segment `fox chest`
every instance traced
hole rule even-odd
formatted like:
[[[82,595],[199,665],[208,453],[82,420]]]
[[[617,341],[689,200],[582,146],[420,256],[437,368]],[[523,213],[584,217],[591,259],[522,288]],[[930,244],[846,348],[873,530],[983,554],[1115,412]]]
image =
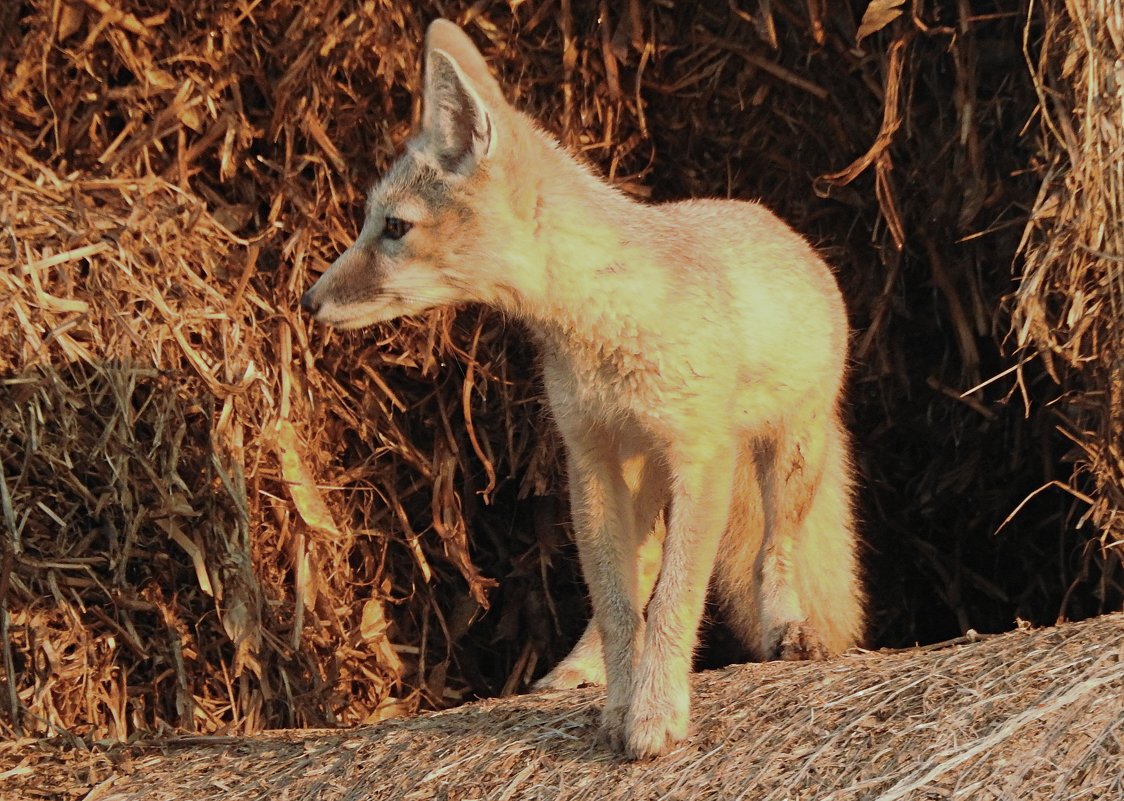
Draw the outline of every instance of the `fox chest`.
[[[578,339],[561,342],[549,340],[543,343],[544,379],[552,413],[563,424],[589,425],[609,423],[619,425],[631,422],[657,434],[664,412],[683,395],[684,383],[674,366],[665,365],[658,349],[646,347],[641,337],[626,338],[612,342],[584,342]]]

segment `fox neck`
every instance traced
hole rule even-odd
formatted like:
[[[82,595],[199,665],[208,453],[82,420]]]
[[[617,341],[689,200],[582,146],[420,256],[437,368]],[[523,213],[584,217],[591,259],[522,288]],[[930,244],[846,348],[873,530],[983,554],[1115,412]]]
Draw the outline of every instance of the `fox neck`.
[[[605,183],[541,133],[528,131],[537,141],[533,159],[526,159],[515,172],[521,181],[513,204],[525,213],[523,241],[513,242],[505,272],[511,279],[496,304],[525,321],[540,338],[556,343],[571,341],[604,342],[618,337],[617,332],[605,330],[607,325],[628,325],[627,305],[621,295],[621,285],[637,281],[637,272],[647,272],[654,260],[645,243],[650,237],[652,207],[632,201]]]

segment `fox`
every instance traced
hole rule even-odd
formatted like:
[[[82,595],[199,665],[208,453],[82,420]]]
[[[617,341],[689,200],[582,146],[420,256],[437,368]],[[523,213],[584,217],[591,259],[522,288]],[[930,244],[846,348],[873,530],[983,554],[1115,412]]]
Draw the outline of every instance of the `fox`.
[[[690,677],[705,601],[711,591],[726,621],[755,659],[825,659],[861,643],[865,605],[853,508],[854,471],[842,405],[850,332],[843,295],[832,271],[807,240],[758,202],[732,199],[693,199],[663,203],[639,202],[613,187],[507,100],[481,53],[458,25],[438,18],[425,36],[421,120],[401,155],[369,193],[361,232],[300,299],[315,322],[350,330],[457,304],[485,304],[522,323],[537,347],[548,408],[563,444],[574,538],[592,609],[591,621],[571,653],[535,686],[556,691],[590,683],[606,685],[599,732],[610,748],[627,759],[651,759],[667,753],[689,735]]]

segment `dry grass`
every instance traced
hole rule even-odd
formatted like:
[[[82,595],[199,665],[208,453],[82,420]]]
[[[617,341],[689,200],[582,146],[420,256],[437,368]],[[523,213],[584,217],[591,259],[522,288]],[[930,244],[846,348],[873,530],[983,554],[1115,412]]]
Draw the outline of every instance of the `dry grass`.
[[[27,752],[4,773],[10,790],[25,799],[121,801],[292,799],[597,799],[879,799],[1111,799],[1124,795],[1124,618],[1115,615],[1053,629],[1020,631],[941,649],[850,655],[830,663],[746,665],[696,676],[696,731],[682,747],[656,762],[635,764],[618,761],[594,741],[601,692],[583,690],[476,703],[446,712],[343,731],[274,732],[243,738],[193,738],[81,752],[58,746]]]
[[[1119,479],[1074,484],[1054,430],[1057,387],[1031,362],[1018,379],[1003,348],[1012,260],[1038,186],[1036,142],[1018,135],[1039,100],[1019,46],[1026,16],[950,3],[905,16],[856,48],[856,16],[845,5],[793,2],[688,6],[633,0],[619,9],[597,0],[495,4],[269,0],[239,5],[212,0],[32,0],[0,5],[0,585],[0,734],[12,743],[33,735],[102,740],[191,731],[230,736],[273,728],[355,724],[516,690],[558,656],[582,624],[583,600],[567,538],[556,447],[539,403],[533,360],[516,325],[471,308],[348,336],[310,329],[294,309],[301,292],[351,239],[366,184],[387,164],[417,116],[418,43],[426,21],[444,11],[468,27],[520,103],[629,192],[656,198],[708,195],[761,196],[817,242],[840,273],[855,319],[853,421],[860,447],[878,643],[928,642],[968,629],[1008,629],[1017,615],[1039,622],[1118,608],[1122,591],[1114,562],[1079,559],[1114,531]],[[1116,239],[1092,237],[1096,216],[1064,235],[1032,234],[1029,276],[1051,270],[1059,253],[1086,300],[1083,348],[1119,346]],[[1084,358],[1092,373],[1055,370],[1062,382],[1072,431],[1100,463],[1119,450],[1118,363]],[[1061,6],[1031,12],[1028,39],[1056,128],[1065,131],[1063,86],[1088,74],[1062,56]],[[1049,208],[1086,211],[1079,177],[1110,168],[1053,160],[1035,230],[1052,225]],[[1052,490],[1021,501],[1055,479],[1090,498],[1099,530],[1079,530],[1069,496]],[[1046,310],[1055,313],[1056,278],[1048,278]],[[1098,209],[1109,232],[1115,200]],[[1097,46],[1117,47],[1106,27]]]
[[[124,17],[111,6],[44,3],[22,20],[26,36],[8,57],[1,181],[7,248],[0,257],[5,310],[0,329],[0,452],[3,462],[5,653],[9,712],[14,730],[122,736],[139,729],[253,731],[265,726],[360,722],[459,697],[442,679],[449,655],[427,653],[428,631],[468,623],[444,619],[428,588],[434,576],[465,581],[469,615],[479,609],[494,582],[481,576],[468,554],[459,474],[485,466],[531,465],[524,478],[532,488],[551,465],[531,417],[466,441],[473,416],[511,415],[534,390],[508,379],[504,332],[487,331],[482,319],[454,328],[451,315],[401,326],[358,360],[335,354],[363,344],[310,343],[292,300],[346,240],[359,189],[332,138],[367,116],[381,86],[412,85],[416,58],[409,49],[371,65],[367,55],[412,26],[394,6],[370,4],[358,17],[281,2],[255,16],[238,15],[222,3],[193,5],[209,26],[195,28],[190,7],[173,13],[138,4]],[[410,125],[406,109],[347,143],[384,162]],[[410,414],[446,359],[468,364],[467,373],[445,377],[438,401]],[[388,639],[388,606],[413,604],[421,620],[400,619],[398,646]],[[317,41],[274,60],[268,49],[287,35],[306,42]],[[494,401],[470,405],[472,390],[487,380]],[[35,65],[44,58],[65,71],[45,77]],[[320,53],[332,39],[350,44]]]
[[[1041,46],[1027,52],[1040,96],[1041,132],[1045,174],[1022,245],[1026,261],[1015,298],[1014,330],[1020,347],[1039,356],[1052,377],[1066,390],[1056,412],[1066,437],[1072,441],[1073,473],[1057,482],[1087,506],[1077,525],[1091,522],[1100,533],[1101,548],[1088,548],[1089,561],[1120,561],[1107,553],[1124,549],[1124,157],[1124,93],[1119,66],[1124,55],[1124,12],[1119,3],[1091,3],[1080,0],[1046,8]],[[1100,565],[1090,568],[1094,574],[1113,570]]]

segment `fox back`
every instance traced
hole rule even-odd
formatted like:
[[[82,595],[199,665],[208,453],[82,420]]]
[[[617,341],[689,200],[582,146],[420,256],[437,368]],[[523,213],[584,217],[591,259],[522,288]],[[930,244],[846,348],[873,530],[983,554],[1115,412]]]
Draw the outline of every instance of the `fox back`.
[[[611,746],[634,758],[660,755],[687,734],[690,662],[707,588],[711,585],[735,630],[757,658],[805,659],[832,656],[859,642],[863,626],[863,595],[855,558],[850,447],[839,417],[848,339],[845,307],[833,274],[806,241],[760,204],[733,200],[693,200],[657,205],[635,203],[607,185],[507,102],[479,52],[457,26],[438,19],[427,33],[422,126],[399,159],[370,193],[362,232],[301,300],[317,321],[349,329],[453,304],[484,302],[524,321],[540,347],[550,411],[563,436],[579,555],[594,609],[593,621],[575,650],[537,686],[558,689],[586,682],[608,682],[602,729]]]

